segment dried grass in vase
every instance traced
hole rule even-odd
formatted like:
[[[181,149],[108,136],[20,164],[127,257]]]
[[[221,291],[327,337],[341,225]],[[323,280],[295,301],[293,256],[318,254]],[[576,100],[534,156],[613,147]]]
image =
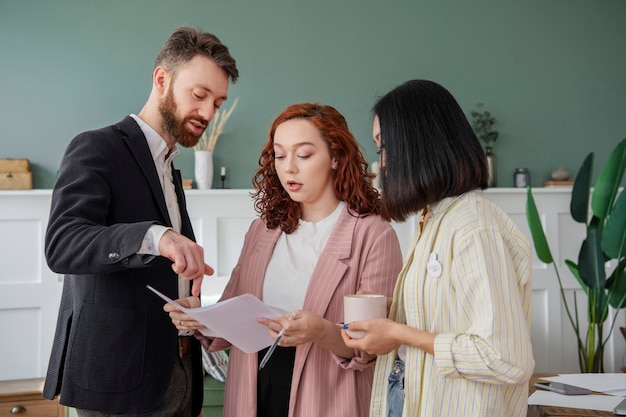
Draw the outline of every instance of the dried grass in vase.
[[[208,151],[213,152],[215,146],[219,137],[223,133],[223,129],[225,124],[235,109],[239,98],[237,97],[230,108],[230,109],[222,111],[218,108],[213,118],[200,138],[199,142],[194,146],[194,150],[199,151]]]

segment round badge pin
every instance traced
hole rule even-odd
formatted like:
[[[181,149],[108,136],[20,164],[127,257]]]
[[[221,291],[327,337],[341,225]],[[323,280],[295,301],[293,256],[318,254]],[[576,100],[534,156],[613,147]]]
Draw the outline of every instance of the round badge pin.
[[[429,256],[429,260],[427,264],[427,270],[429,275],[434,278],[438,278],[441,275],[442,271],[442,267],[440,263],[438,262],[436,253],[431,253]]]

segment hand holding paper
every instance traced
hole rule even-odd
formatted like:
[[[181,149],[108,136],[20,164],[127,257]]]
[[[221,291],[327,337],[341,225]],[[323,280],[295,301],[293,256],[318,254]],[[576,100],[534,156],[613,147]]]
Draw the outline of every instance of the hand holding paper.
[[[266,327],[257,322],[258,317],[274,318],[281,315],[251,294],[245,294],[222,301],[210,306],[197,308],[187,308],[148,285],[149,289],[166,301],[204,325],[207,329],[199,330],[203,335],[211,337],[219,337],[225,339],[238,348],[247,353],[253,353],[271,345],[273,340],[269,335]]]
[[[166,312],[168,312],[173,324],[180,330],[196,330],[200,331],[207,328],[203,324],[199,322],[193,317],[182,311],[176,306],[168,302],[163,307]],[[186,308],[197,308],[201,307],[201,302],[199,298],[194,296],[184,298],[175,300],[177,303]]]

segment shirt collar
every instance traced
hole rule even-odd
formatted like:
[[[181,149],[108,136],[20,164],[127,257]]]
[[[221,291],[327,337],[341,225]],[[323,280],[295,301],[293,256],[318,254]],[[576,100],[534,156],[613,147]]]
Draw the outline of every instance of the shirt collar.
[[[441,213],[447,211],[449,207],[461,198],[465,198],[472,193],[482,195],[482,190],[478,189],[477,190],[469,191],[457,196],[447,197],[434,203],[429,207],[429,211],[431,219],[438,216]],[[426,214],[424,210],[422,210],[422,214]]]
[[[145,137],[153,159],[155,162],[162,154],[164,161],[170,160],[180,152],[176,145],[169,152],[166,141],[148,124],[135,114],[129,115],[137,122]]]

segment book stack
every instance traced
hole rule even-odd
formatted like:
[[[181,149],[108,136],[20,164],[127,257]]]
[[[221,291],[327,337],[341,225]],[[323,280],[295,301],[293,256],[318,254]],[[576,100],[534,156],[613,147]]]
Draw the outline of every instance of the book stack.
[[[544,181],[543,185],[545,186],[543,187],[569,187],[573,186],[574,182],[573,180],[550,180],[548,181]]]
[[[28,159],[15,159],[8,158],[4,159],[0,159],[0,190],[9,190],[32,189],[32,174],[30,171],[30,164]]]

